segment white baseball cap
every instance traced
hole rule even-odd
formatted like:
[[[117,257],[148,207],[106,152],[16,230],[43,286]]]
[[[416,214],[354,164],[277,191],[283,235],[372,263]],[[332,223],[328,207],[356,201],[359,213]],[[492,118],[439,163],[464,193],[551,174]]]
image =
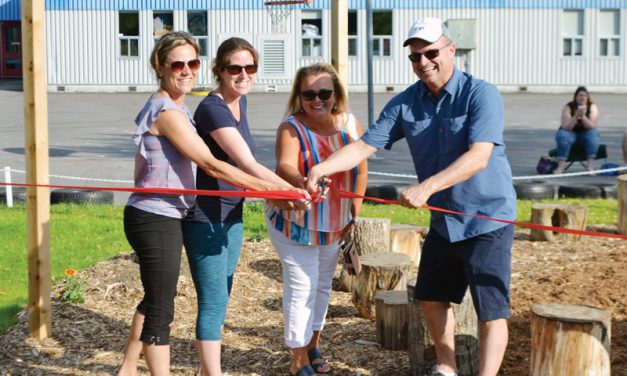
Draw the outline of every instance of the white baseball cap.
[[[421,39],[431,43],[435,42],[443,35],[449,39],[451,39],[448,29],[442,21],[438,18],[428,17],[419,20],[414,23],[410,29],[407,38],[403,43],[403,47],[406,47],[412,39]]]

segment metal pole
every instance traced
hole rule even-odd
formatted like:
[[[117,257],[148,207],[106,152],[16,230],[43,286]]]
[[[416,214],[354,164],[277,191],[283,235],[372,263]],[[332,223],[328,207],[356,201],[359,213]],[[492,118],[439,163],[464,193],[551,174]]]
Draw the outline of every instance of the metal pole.
[[[373,68],[372,64],[373,58],[373,45],[372,22],[372,0],[366,0],[366,20],[367,48],[367,79],[368,101],[368,127],[374,122],[374,104],[373,81]]]

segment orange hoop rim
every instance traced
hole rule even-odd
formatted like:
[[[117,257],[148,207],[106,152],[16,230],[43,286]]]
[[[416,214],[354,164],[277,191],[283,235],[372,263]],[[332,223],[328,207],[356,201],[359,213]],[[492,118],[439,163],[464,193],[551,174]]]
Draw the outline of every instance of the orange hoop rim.
[[[268,1],[264,2],[265,7],[266,6],[270,6],[289,5],[302,4],[306,4],[309,2],[306,0],[285,0],[283,1]]]

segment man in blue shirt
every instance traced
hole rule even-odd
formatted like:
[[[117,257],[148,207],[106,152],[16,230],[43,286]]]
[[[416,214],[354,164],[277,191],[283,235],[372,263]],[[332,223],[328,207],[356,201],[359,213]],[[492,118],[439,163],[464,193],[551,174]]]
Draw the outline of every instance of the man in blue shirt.
[[[401,193],[399,202],[405,207],[418,208],[425,204],[461,213],[511,220],[516,219],[516,198],[509,164],[506,158],[503,139],[504,111],[502,98],[495,86],[456,69],[454,65],[456,47],[442,21],[435,18],[426,18],[414,23],[403,46],[409,46],[411,66],[420,80],[395,97],[385,106],[378,119],[359,140],[339,150],[324,162],[313,167],[308,175],[308,191],[315,192],[317,184],[323,176],[352,168],[382,147],[390,149],[393,143],[403,138],[407,140],[419,182]],[[416,288],[416,298],[420,301],[436,350],[437,362],[425,375],[455,375],[454,329],[455,324],[450,302],[460,303],[469,286],[480,322],[480,375],[496,375],[500,367],[508,340],[507,320],[509,313],[511,266],[511,249],[515,226],[480,218],[432,211],[430,228],[423,247]]]

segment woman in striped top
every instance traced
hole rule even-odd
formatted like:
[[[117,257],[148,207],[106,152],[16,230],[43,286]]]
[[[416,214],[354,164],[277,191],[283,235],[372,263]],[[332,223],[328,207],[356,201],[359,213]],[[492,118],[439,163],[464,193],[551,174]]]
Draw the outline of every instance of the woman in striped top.
[[[312,205],[312,210],[281,210],[269,202],[266,206],[266,220],[270,237],[282,263],[284,292],[283,301],[285,324],[284,334],[286,343],[293,353],[291,373],[299,376],[330,372],[330,365],[323,360],[318,349],[319,334],[323,328],[331,290],[332,279],[337,265],[340,240],[352,229],[361,207],[362,199],[340,198],[340,190],[351,191],[363,196],[367,182],[367,165],[365,160],[355,169],[330,176],[325,181],[329,189],[322,200]],[[296,187],[305,187],[305,178],[312,166],[324,160],[339,148],[358,139],[363,133],[360,122],[349,112],[346,90],[341,84],[334,68],[327,63],[318,63],[298,70],[289,99],[287,112],[288,116],[279,126],[277,138],[277,174]]]

